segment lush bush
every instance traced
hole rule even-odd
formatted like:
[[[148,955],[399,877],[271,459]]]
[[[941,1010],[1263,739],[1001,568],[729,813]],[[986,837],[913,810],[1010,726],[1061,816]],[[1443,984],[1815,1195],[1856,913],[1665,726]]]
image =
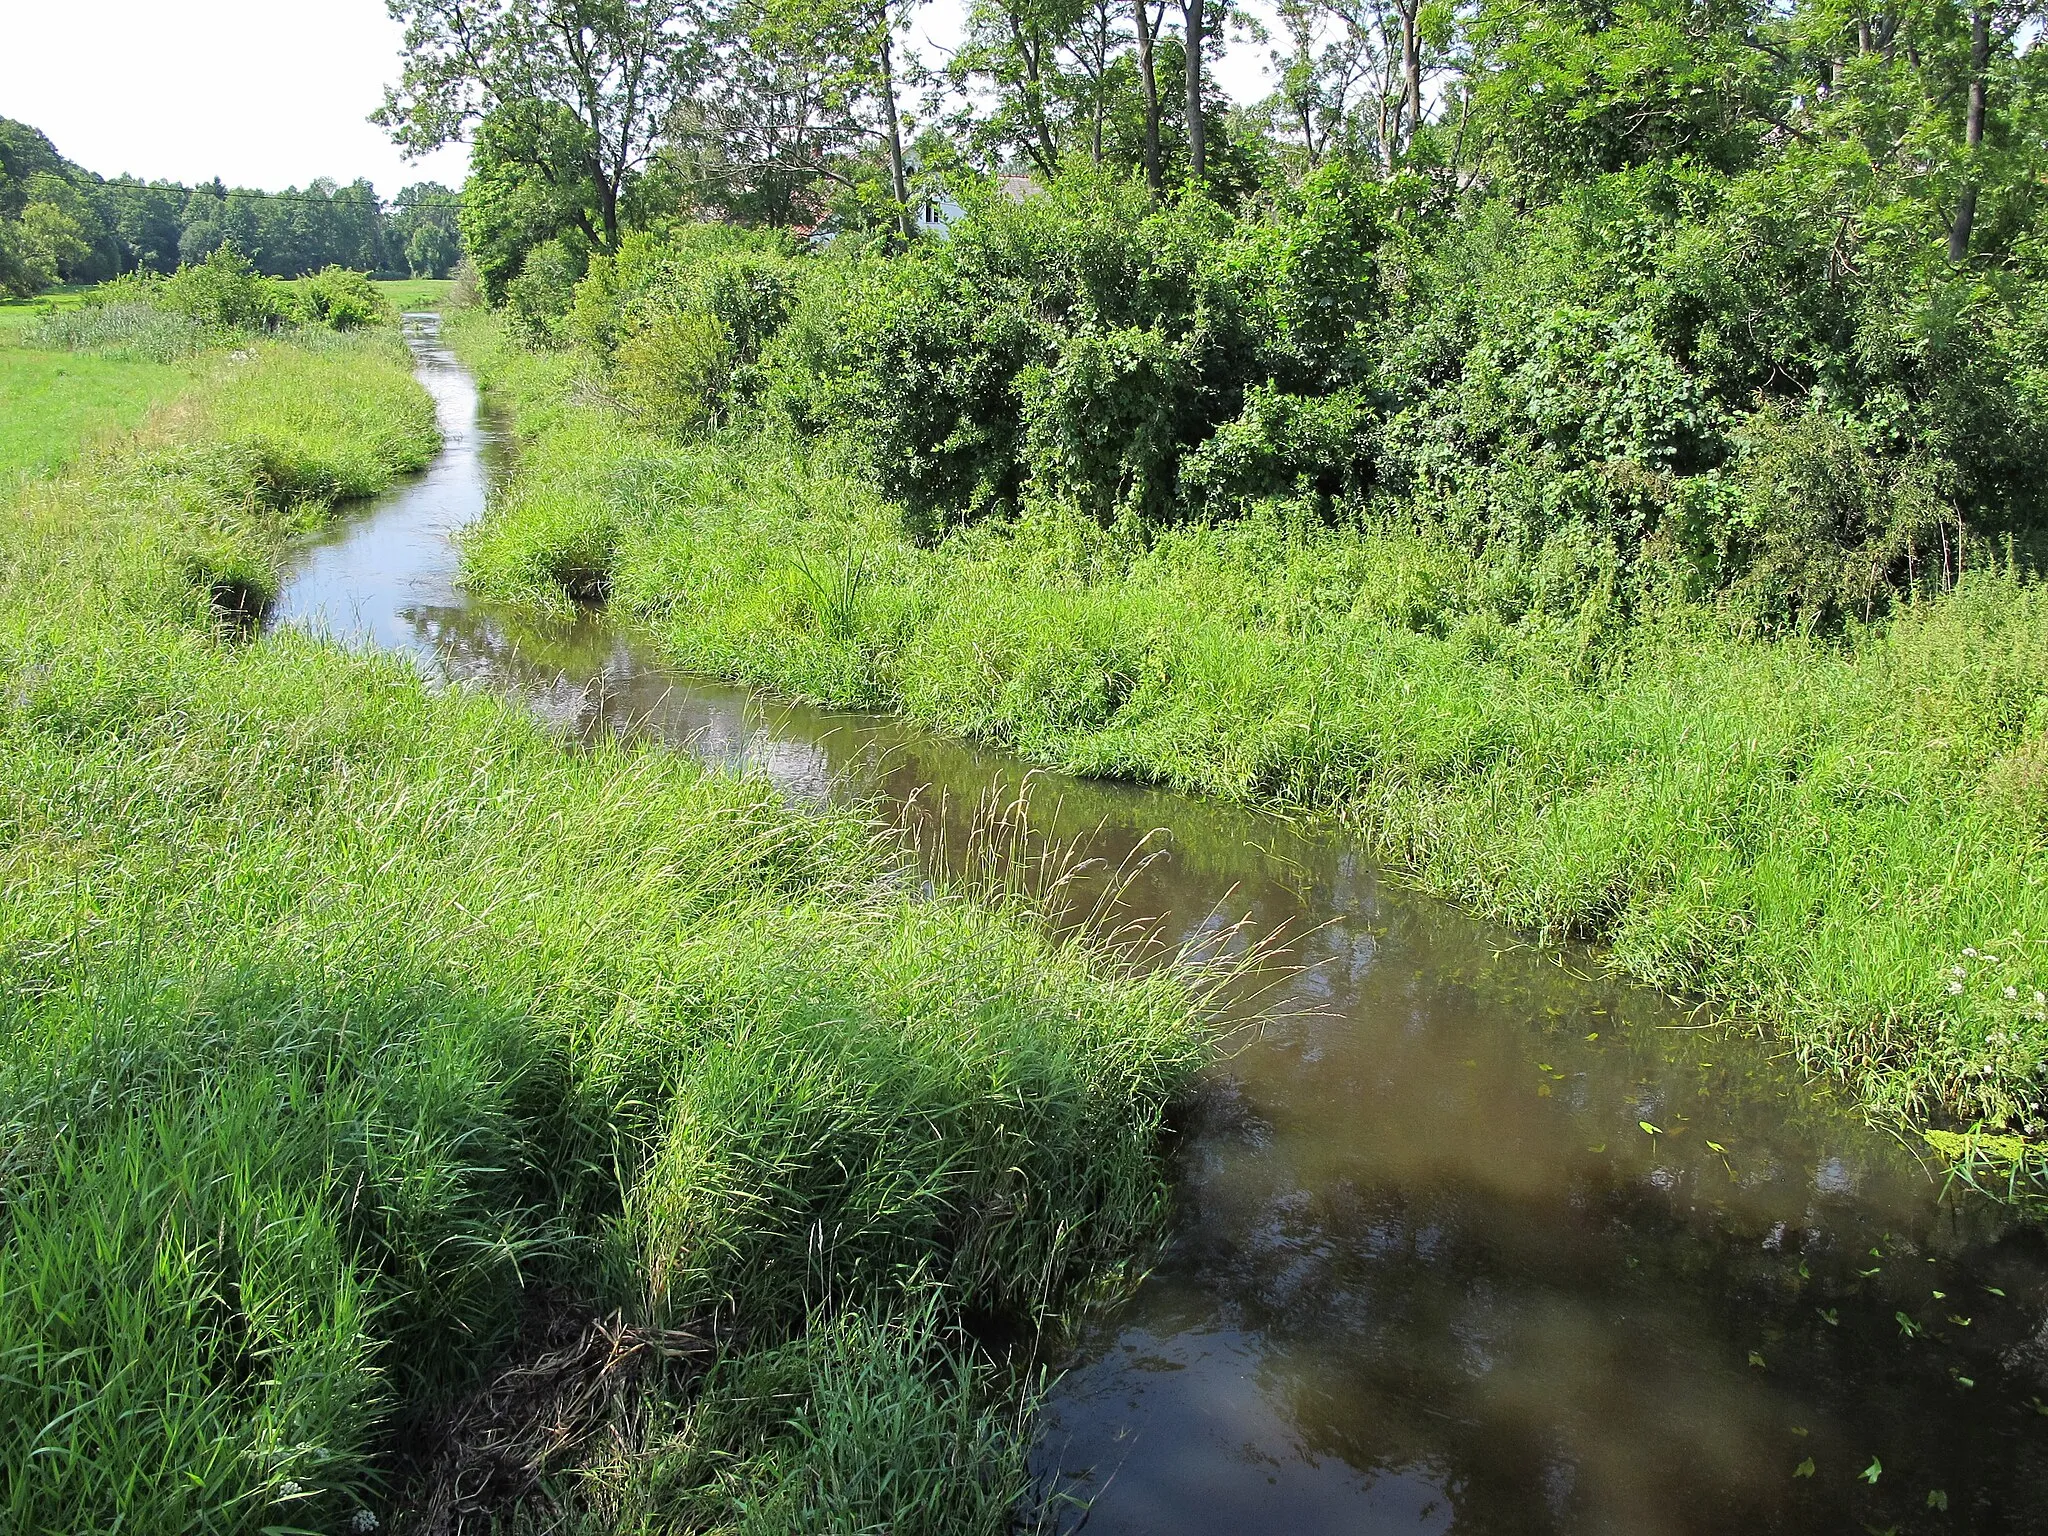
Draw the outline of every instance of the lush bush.
[[[168,280],[136,290],[150,292],[162,306],[214,331],[259,330],[275,328],[293,318],[296,306],[288,286],[258,274],[252,262],[227,241],[199,261],[184,264]]]
[[[1473,552],[1503,543],[1530,560],[1552,543],[1628,612],[1670,597],[1721,596],[1743,623],[1769,632],[1876,616],[1908,588],[1953,585],[1958,541],[2014,536],[2025,549],[2048,525],[2048,323],[2031,287],[1906,262],[1851,269],[1836,258],[1812,195],[1777,164],[1736,177],[1660,162],[1583,180],[1527,211],[1490,196],[1452,197],[1421,176],[1379,182],[1338,160],[1236,214],[1194,192],[1160,202],[1128,179],[1076,170],[1022,201],[982,188],[950,235],[893,255],[868,247],[803,256],[780,236],[699,223],[631,235],[572,287],[566,259],[539,249],[510,306],[522,333],[577,345],[620,401],[648,424],[687,435],[743,417],[849,440],[919,536],[1042,501],[1148,527],[1233,517],[1273,497],[1361,526],[1431,526]]]
[[[319,324],[340,332],[394,321],[393,308],[365,274],[332,265],[314,275],[300,280],[295,286],[297,319],[309,324]]]

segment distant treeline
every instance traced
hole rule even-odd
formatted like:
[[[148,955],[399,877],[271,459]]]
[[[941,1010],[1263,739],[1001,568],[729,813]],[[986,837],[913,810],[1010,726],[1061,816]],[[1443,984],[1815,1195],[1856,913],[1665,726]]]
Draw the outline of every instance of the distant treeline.
[[[0,117],[0,289],[25,296],[57,282],[96,282],[132,270],[171,273],[182,263],[197,262],[230,240],[266,276],[294,277],[336,266],[385,275],[445,276],[460,256],[459,194],[432,182],[408,186],[387,206],[364,179],[342,186],[324,178],[280,193],[227,187],[218,180],[196,186],[97,176],[63,158],[44,134],[28,125]]]

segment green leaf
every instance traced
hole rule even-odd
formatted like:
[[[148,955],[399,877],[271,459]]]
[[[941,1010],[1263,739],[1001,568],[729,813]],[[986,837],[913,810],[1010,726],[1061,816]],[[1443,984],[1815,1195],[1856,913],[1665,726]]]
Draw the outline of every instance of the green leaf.
[[[1802,1460],[1793,1472],[1793,1478],[1812,1478],[1815,1473],[1815,1462],[1810,1456]]]
[[[1654,1137],[1663,1133],[1658,1127],[1646,1120],[1639,1120],[1639,1126],[1645,1133]]]
[[[1945,1512],[1948,1508],[1948,1496],[1944,1490],[1935,1489],[1929,1491],[1926,1501],[1927,1508]]]
[[[1869,1484],[1874,1485],[1879,1481],[1882,1473],[1881,1463],[1877,1457],[1873,1456],[1872,1462],[1859,1476]]]
[[[1753,1350],[1748,1353],[1748,1365],[1760,1369],[1767,1368],[1765,1359],[1761,1353]]]

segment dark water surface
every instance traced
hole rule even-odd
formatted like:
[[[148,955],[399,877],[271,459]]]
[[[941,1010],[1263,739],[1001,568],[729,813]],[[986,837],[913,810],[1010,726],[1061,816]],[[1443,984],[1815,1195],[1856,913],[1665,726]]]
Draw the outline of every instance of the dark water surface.
[[[1235,1008],[1247,1025],[1184,1127],[1174,1237],[1133,1299],[1090,1324],[1045,1417],[1040,1471],[1093,1504],[1066,1522],[1102,1536],[1233,1533],[1910,1531],[2048,1533],[2048,1239],[1974,1197],[1954,1197],[1898,1140],[1871,1128],[1757,1041],[1716,1029],[1657,995],[1601,977],[1589,956],[1538,952],[1386,879],[1339,835],[1161,792],[1040,777],[1031,799],[1034,826],[1116,864],[1144,845],[1163,850],[1130,884],[1127,910],[1155,918],[1169,943],[1235,923],[1292,939]],[[745,691],[668,674],[630,633],[596,618],[548,631],[466,598],[448,535],[481,512],[496,460],[471,382],[420,319],[411,334],[448,442],[434,468],[308,546],[275,617],[410,656],[430,678],[511,691],[570,731],[649,730],[705,756],[761,772],[799,798],[869,800],[884,816],[950,831],[994,784],[1014,793],[1024,768],[885,719],[763,703]]]

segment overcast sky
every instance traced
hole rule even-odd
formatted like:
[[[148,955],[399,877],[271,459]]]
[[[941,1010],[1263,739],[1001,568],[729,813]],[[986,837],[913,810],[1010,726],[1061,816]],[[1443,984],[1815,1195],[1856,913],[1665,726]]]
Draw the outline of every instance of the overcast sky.
[[[456,147],[410,163],[367,118],[397,73],[401,32],[379,0],[96,0],[70,5],[0,0],[0,114],[38,126],[67,158],[106,177],[124,173],[191,183],[218,176],[230,184],[277,190],[325,176],[344,182],[367,176],[387,198],[415,180],[460,185],[466,170],[466,151]],[[965,0],[932,0],[913,28],[929,52],[954,44]],[[1264,48],[1239,42],[1220,76],[1240,100],[1262,96]]]

